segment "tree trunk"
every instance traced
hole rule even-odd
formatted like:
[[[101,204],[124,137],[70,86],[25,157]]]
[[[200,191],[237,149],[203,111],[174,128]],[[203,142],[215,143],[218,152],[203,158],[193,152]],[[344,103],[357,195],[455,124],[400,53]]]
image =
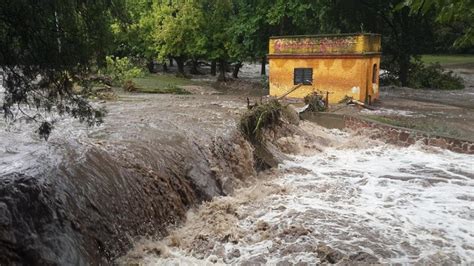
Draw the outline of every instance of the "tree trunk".
[[[262,57],[261,66],[261,75],[264,76],[266,75],[266,56],[264,56]]]
[[[216,60],[212,60],[211,65],[211,74],[212,76],[216,76],[217,63]]]
[[[169,57],[169,66],[172,67],[174,66],[173,58],[171,57]]]
[[[175,60],[177,64],[178,70],[178,75],[180,75],[185,76],[184,65],[184,58],[182,57],[176,57]]]
[[[226,61],[221,59],[219,62],[219,75],[216,81],[223,82],[227,81],[226,76]]]
[[[155,73],[155,64],[153,59],[150,59],[147,64],[147,66],[149,73]]]
[[[163,72],[168,72],[168,68],[166,62],[163,62],[162,66],[163,68]]]
[[[236,79],[238,78],[238,74],[240,70],[241,66],[242,68],[242,64],[243,63],[240,62],[236,63],[233,70],[232,77]]]
[[[193,58],[192,63],[190,73],[194,75],[199,75],[201,74],[198,69],[198,61],[194,59]]]
[[[410,57],[408,56],[404,56],[402,55],[400,59],[400,62],[399,79],[402,86],[408,86],[408,75],[410,64]]]

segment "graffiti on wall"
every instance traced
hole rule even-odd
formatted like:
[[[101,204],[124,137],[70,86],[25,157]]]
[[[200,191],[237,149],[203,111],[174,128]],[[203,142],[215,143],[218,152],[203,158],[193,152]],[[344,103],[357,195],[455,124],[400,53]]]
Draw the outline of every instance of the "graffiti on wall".
[[[357,37],[352,36],[350,37],[343,37],[305,38],[290,38],[276,39],[272,40],[271,44],[273,48],[273,54],[297,54],[330,53],[348,53],[356,51],[357,41]]]

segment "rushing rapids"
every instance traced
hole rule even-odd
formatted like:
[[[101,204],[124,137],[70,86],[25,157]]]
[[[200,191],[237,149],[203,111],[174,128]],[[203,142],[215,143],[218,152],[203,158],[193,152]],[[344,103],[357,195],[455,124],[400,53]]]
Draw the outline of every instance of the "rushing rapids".
[[[161,241],[142,240],[121,262],[125,263],[136,262],[146,265],[186,265],[234,264],[253,265],[260,264],[283,265],[302,263],[336,262],[441,264],[445,263],[468,264],[474,262],[474,236],[473,225],[474,156],[454,153],[448,151],[416,145],[407,148],[397,147],[351,135],[344,132],[324,129],[305,123],[302,127],[311,132],[320,132],[313,138],[319,145],[311,148],[319,152],[302,149],[303,155],[293,155],[275,171],[261,177],[259,182],[248,188],[242,188],[230,196],[218,198],[189,213],[186,224]],[[294,144],[300,140],[296,138],[283,141]]]
[[[245,102],[231,101],[223,96],[124,95],[120,101],[106,104],[109,112],[103,127],[87,128],[72,119],[63,120],[57,124],[48,142],[38,139],[33,125],[18,123],[10,126],[3,124],[0,136],[0,264],[57,264],[66,265],[109,264],[130,249],[133,239],[143,236],[165,236],[169,225],[180,223],[184,217],[188,208],[213,197],[231,192],[236,185],[243,184],[254,176],[252,149],[243,138],[235,132],[235,122],[241,109],[245,109]]]
[[[38,139],[31,125],[20,123],[4,127],[0,134],[0,264],[136,264],[160,265],[165,264],[279,264],[328,262],[437,263],[447,262],[468,263],[473,261],[473,204],[474,157],[421,146],[402,148],[388,145],[346,132],[324,129],[306,121],[297,126],[290,124],[265,133],[267,151],[280,166],[257,174],[255,168],[255,149],[237,132],[235,123],[245,108],[245,98],[227,95],[174,96],[168,95],[124,95],[119,101],[106,104],[109,112],[104,125],[96,128],[87,128],[70,119],[59,121],[48,143]]]

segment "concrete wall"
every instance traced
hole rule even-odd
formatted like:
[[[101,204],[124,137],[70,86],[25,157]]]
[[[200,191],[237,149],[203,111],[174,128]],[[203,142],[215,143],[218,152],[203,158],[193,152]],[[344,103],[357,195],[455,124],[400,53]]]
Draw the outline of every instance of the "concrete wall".
[[[370,131],[369,137],[375,139],[379,139],[392,144],[403,146],[409,146],[414,144],[417,142],[421,142],[426,145],[438,147],[460,153],[474,154],[474,142],[443,136],[432,135],[419,131],[383,124],[377,122],[350,116],[344,116],[345,127],[356,131],[363,129],[363,134],[367,134]]]

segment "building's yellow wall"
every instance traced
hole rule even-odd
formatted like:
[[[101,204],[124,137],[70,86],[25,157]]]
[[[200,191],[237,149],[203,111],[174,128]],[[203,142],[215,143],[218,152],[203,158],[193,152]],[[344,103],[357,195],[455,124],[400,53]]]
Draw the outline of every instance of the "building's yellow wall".
[[[294,87],[294,68],[313,68],[313,85],[303,86],[287,96],[291,98],[302,98],[314,91],[324,92],[329,91],[329,103],[336,103],[348,96],[360,101],[366,101],[366,97],[370,96],[371,101],[379,98],[379,85],[378,75],[380,64],[381,36],[376,34],[345,34],[339,35],[297,36],[275,37],[270,39],[269,48],[269,63],[270,69],[269,73],[270,95],[279,97]],[[373,64],[377,64],[375,82],[373,82]]]
[[[380,91],[379,79],[380,73],[380,56],[375,56],[377,57],[371,57],[367,59],[368,61],[368,71],[367,83],[369,84],[369,88],[368,90],[370,97],[371,95],[371,100],[378,99],[379,99]],[[377,66],[375,76],[375,81],[374,83],[372,79],[373,77],[373,65],[376,64]],[[361,96],[361,101],[364,101],[365,99],[364,95]]]
[[[313,84],[303,86],[287,96],[290,98],[302,98],[314,91],[323,92],[329,91],[329,103],[337,103],[346,96],[352,97],[357,100],[365,101],[366,89],[372,100],[379,98],[378,77],[378,72],[376,83],[372,85],[372,74],[373,64],[377,64],[377,73],[379,70],[380,60],[379,56],[364,58],[303,58],[299,59],[295,58],[276,58],[270,59],[270,70],[269,75],[270,95],[278,97],[284,94],[294,87],[294,68],[313,68]]]

